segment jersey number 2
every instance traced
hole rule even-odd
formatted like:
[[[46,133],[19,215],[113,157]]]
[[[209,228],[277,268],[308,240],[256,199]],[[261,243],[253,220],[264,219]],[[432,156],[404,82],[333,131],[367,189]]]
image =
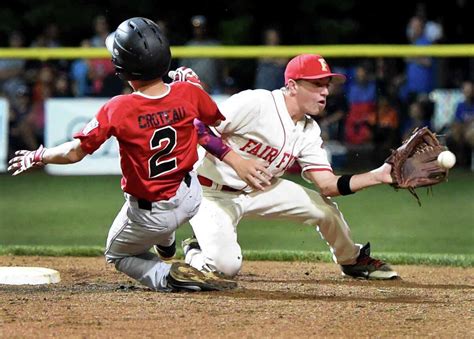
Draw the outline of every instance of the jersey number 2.
[[[169,126],[163,128],[155,130],[155,131],[150,141],[150,146],[151,150],[160,149],[165,141],[167,145],[153,155],[149,160],[149,172],[150,178],[155,178],[163,174],[171,171],[177,167],[176,162],[176,157],[166,160],[160,161],[160,158],[169,154],[173,151],[176,146],[176,130]]]

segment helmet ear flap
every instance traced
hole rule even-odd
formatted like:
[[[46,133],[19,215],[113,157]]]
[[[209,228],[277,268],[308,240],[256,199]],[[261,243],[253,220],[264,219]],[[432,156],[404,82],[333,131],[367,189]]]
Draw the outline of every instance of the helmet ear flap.
[[[115,65],[115,73],[120,79],[124,80],[128,80],[129,76],[130,78],[129,74],[126,73],[123,68]]]

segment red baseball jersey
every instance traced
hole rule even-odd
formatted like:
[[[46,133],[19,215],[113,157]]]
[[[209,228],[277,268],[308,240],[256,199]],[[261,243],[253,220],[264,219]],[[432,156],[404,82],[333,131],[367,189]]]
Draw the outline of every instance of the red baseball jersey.
[[[91,121],[78,133],[73,136],[81,140],[81,146],[84,151],[91,154],[95,151],[111,136],[115,136],[118,140],[122,173],[121,185],[123,190],[135,197],[152,201],[166,200],[174,196],[186,173],[192,170],[194,163],[198,160],[197,149],[197,133],[193,124],[195,117],[208,125],[213,125],[219,120],[225,120],[212,98],[204,91],[196,86],[186,82],[177,82],[167,86],[167,92],[161,96],[157,97],[148,96],[138,92],[114,97],[105,104]]]

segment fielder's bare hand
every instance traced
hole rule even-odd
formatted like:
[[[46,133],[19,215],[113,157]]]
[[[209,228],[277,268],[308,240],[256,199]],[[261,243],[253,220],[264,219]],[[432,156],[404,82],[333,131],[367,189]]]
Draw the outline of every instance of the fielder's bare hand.
[[[389,184],[393,183],[393,179],[391,174],[392,168],[392,167],[389,163],[384,163],[383,165],[378,168],[371,171],[375,176],[378,182],[382,183]]]
[[[21,173],[30,169],[44,166],[43,159],[43,155],[46,149],[41,144],[38,149],[33,151],[24,150],[20,150],[15,152],[15,156],[9,161],[8,165],[8,171],[13,172],[12,175],[15,176]]]
[[[223,159],[223,161],[231,166],[236,172],[241,179],[245,181],[248,185],[254,189],[264,191],[266,187],[271,186],[271,180],[273,176],[270,171],[266,168],[265,163],[258,159],[244,159],[237,154],[233,151],[228,152]]]

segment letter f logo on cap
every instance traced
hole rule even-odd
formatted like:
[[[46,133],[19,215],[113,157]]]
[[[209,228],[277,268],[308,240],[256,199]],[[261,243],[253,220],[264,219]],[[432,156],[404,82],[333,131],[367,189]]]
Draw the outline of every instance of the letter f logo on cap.
[[[328,70],[328,65],[324,59],[323,58],[319,58],[318,61],[320,62],[322,71],[327,72]]]
[[[288,62],[285,72],[285,84],[287,84],[290,79],[294,80],[303,79],[310,80],[331,77],[331,81],[335,83],[344,83],[346,79],[345,75],[337,73],[332,73],[330,67],[322,56],[310,54],[302,54],[295,57]]]

